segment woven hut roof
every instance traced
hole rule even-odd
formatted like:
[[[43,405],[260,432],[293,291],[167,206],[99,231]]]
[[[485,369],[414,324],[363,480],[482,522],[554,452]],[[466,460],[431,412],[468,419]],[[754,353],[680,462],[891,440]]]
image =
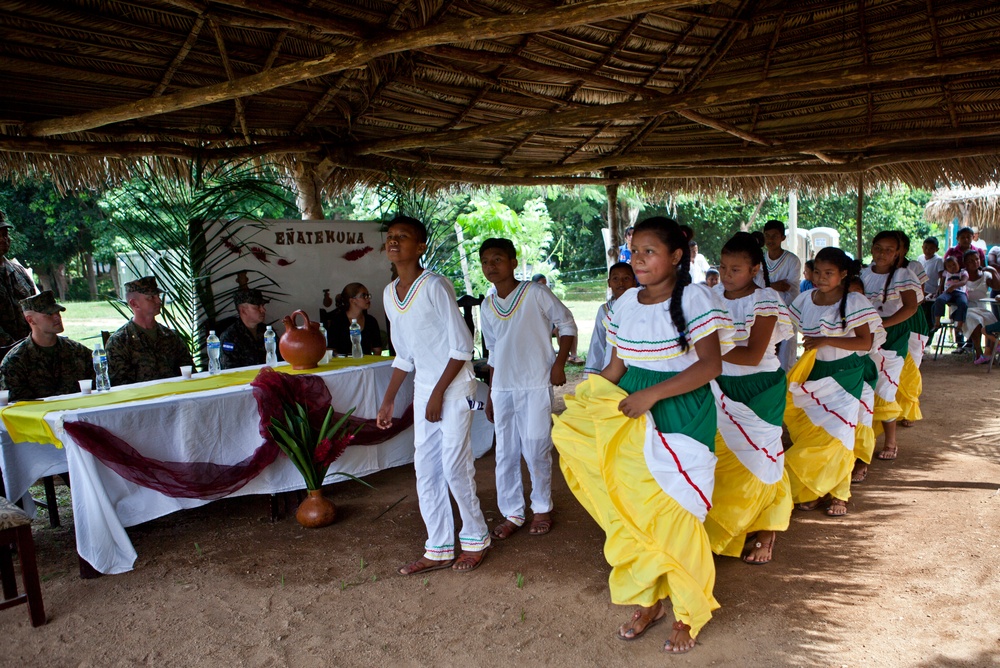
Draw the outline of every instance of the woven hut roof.
[[[925,220],[947,225],[957,218],[960,225],[976,226],[981,230],[987,229],[1000,230],[1000,186],[994,184],[988,187],[968,189],[946,189],[936,192],[925,208]]]
[[[46,171],[65,186],[105,182],[124,176],[137,160],[150,160],[161,169],[182,169],[177,158],[214,160],[263,155],[329,189],[396,175],[437,183],[532,184],[632,183],[663,191],[681,189],[755,194],[779,187],[854,189],[863,173],[866,184],[901,181],[914,186],[981,185],[998,180],[1000,118],[1000,2],[982,0],[406,0],[0,0],[0,170],[9,175]]]

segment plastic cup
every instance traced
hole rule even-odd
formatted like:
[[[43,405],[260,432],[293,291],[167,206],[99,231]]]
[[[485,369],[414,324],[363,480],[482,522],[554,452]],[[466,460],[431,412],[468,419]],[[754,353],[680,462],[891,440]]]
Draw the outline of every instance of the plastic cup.
[[[89,379],[84,380],[80,380],[78,381],[81,392],[86,395],[92,393],[93,381]]]
[[[320,363],[324,365],[329,364],[333,356],[333,349],[327,349]]]
[[[193,372],[193,367],[189,365],[180,367],[181,376],[186,379],[191,379]]]
[[[8,405],[9,401],[9,390],[0,390],[0,406],[4,406]]]

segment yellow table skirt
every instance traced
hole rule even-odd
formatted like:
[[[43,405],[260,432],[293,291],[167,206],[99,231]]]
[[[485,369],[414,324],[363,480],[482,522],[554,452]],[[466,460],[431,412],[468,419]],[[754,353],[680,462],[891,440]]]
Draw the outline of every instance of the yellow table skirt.
[[[115,389],[109,392],[96,393],[49,401],[25,401],[7,406],[0,413],[9,435],[14,442],[51,444],[61,449],[62,444],[44,419],[49,412],[84,409],[151,399],[165,396],[205,391],[249,384],[259,373],[260,369],[252,369],[231,371],[188,380],[166,379],[162,382]],[[391,358],[375,356],[366,356],[360,359],[350,358],[334,358],[328,364],[305,370],[293,370],[288,364],[274,368],[279,372],[296,375],[329,371],[367,365],[391,360]]]

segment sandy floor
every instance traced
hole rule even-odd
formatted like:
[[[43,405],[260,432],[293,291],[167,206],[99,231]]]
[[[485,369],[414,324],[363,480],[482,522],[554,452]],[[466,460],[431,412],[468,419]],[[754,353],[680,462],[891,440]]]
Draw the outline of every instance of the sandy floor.
[[[406,579],[395,574],[397,566],[419,555],[423,539],[412,470],[407,466],[370,477],[374,491],[349,482],[329,490],[340,509],[340,521],[324,530],[304,530],[291,518],[271,524],[266,497],[241,498],[170,516],[129,530],[140,556],[133,573],[90,580],[77,578],[72,528],[52,530],[41,520],[35,529],[49,625],[32,630],[24,606],[0,612],[0,666],[419,666],[498,665],[608,666],[645,665],[832,666],[1000,666],[1000,458],[995,400],[1000,378],[953,356],[925,363],[924,415],[932,417],[901,433],[901,459],[874,465],[867,483],[857,486],[847,519],[834,520],[817,513],[796,513],[769,566],[751,567],[731,559],[718,559],[716,596],[723,606],[700,636],[697,650],[683,657],[665,657],[660,651],[670,627],[663,623],[635,642],[617,641],[614,630],[632,611],[609,604],[601,533],[568,492],[560,476],[556,480],[557,527],[545,538],[520,533],[494,547],[483,567],[470,575],[441,571]],[[477,463],[481,499],[491,522],[496,521],[492,452]]]

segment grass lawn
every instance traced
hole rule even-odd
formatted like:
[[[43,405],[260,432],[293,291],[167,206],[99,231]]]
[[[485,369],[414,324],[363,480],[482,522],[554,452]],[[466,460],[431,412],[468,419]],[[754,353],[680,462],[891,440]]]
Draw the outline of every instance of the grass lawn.
[[[579,357],[585,358],[589,348],[595,322],[595,317],[599,307],[605,300],[599,296],[597,300],[577,301],[563,301],[573,314],[578,328],[579,335],[577,350]]]
[[[126,323],[126,318],[119,314],[112,305],[104,301],[96,302],[67,302],[63,304],[67,309],[63,314],[64,336],[84,344],[92,348],[100,339],[102,330],[113,332]]]

